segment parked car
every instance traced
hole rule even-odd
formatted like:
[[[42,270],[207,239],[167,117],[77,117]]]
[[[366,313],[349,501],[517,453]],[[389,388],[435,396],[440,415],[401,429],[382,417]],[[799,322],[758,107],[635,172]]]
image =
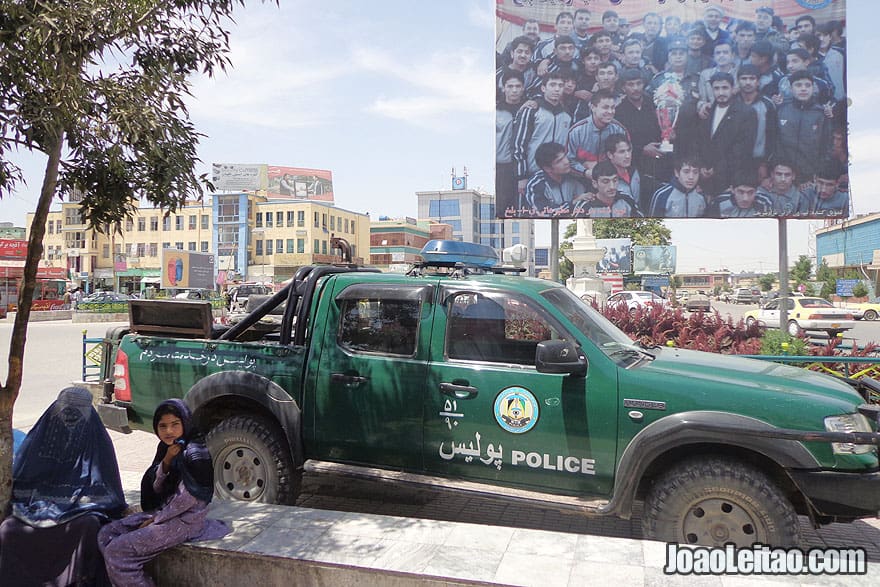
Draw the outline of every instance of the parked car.
[[[236,312],[243,312],[247,306],[248,298],[251,294],[266,295],[273,293],[269,286],[259,283],[242,283],[228,290],[228,298],[230,301],[230,311]]]
[[[877,320],[880,315],[880,302],[877,301],[873,302],[867,302],[856,304],[847,305],[847,310],[853,314],[854,319],[858,320],[862,319],[872,321]]]
[[[107,291],[98,291],[88,295],[82,299],[82,303],[104,303],[124,301],[129,301],[130,295],[117,292]]]
[[[754,293],[759,290],[753,290],[750,288],[737,288],[734,292],[732,300],[737,304],[747,304],[758,303],[760,299],[760,292]]]
[[[649,309],[655,306],[663,307],[667,307],[668,303],[667,300],[650,291],[623,291],[610,296],[607,301],[608,305],[625,304],[633,314],[638,307]]]
[[[854,327],[855,323],[851,312],[844,308],[837,308],[830,302],[821,298],[811,297],[794,297],[792,298],[780,298],[770,301],[760,309],[748,311],[744,315],[747,324],[751,325],[757,323],[770,327],[776,328],[780,327],[780,304],[785,302],[788,313],[788,322],[787,331],[793,336],[801,336],[804,332],[815,331],[824,331],[831,337],[835,337],[840,333]]]
[[[690,312],[698,311],[707,312],[711,311],[711,305],[709,297],[702,293],[696,293],[690,295],[687,299],[685,305],[686,310]]]

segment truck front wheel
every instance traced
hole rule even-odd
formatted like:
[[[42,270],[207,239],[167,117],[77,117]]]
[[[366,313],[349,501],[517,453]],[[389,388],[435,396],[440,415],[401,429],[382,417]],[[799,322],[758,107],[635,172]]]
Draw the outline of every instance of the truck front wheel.
[[[215,495],[228,499],[280,504],[293,504],[299,493],[302,471],[295,469],[286,442],[277,426],[261,417],[252,415],[240,415],[223,420],[212,429],[206,439],[214,464]]]
[[[668,542],[714,546],[733,544],[738,547],[748,547],[757,542],[778,547],[793,547],[799,544],[799,528],[797,516],[791,504],[775,484],[760,470],[740,462],[721,458],[702,458],[679,463],[657,479],[646,500],[643,518],[643,532],[646,538]]]

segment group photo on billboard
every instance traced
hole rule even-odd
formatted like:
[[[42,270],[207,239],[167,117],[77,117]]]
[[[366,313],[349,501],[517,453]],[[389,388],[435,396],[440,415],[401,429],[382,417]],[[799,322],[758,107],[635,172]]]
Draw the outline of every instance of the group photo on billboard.
[[[849,216],[846,73],[846,0],[711,0],[696,2],[668,2],[664,0],[548,0],[542,1],[498,0],[496,12],[496,215],[500,218],[840,218]]]

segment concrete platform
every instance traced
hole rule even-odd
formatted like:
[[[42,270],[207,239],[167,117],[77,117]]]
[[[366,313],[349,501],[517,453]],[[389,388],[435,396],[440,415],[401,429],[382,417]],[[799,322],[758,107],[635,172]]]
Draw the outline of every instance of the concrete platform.
[[[880,572],[880,564],[870,563],[867,576],[672,576],[662,573],[666,562],[666,545],[660,542],[411,518],[237,502],[219,501],[212,505],[212,517],[231,521],[234,531],[222,540],[183,545],[158,557],[154,567],[162,585],[291,585],[374,586],[443,585],[515,585],[549,587],[575,587],[599,582],[609,585],[690,585],[735,586],[756,584],[777,585],[875,585]]]

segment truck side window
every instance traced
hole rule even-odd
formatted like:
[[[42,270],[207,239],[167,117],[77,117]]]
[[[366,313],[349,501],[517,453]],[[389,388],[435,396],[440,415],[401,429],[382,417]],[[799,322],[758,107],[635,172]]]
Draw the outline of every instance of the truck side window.
[[[359,299],[341,299],[340,312],[341,317],[337,335],[337,343],[350,352],[361,353],[375,353],[409,356],[415,355],[421,303],[417,300],[371,298]]]
[[[528,365],[534,365],[536,348],[539,341],[561,338],[556,329],[551,326],[542,313],[522,301],[515,298],[500,296],[489,297],[472,293],[460,293],[450,297],[447,303],[447,357],[453,359]]]

